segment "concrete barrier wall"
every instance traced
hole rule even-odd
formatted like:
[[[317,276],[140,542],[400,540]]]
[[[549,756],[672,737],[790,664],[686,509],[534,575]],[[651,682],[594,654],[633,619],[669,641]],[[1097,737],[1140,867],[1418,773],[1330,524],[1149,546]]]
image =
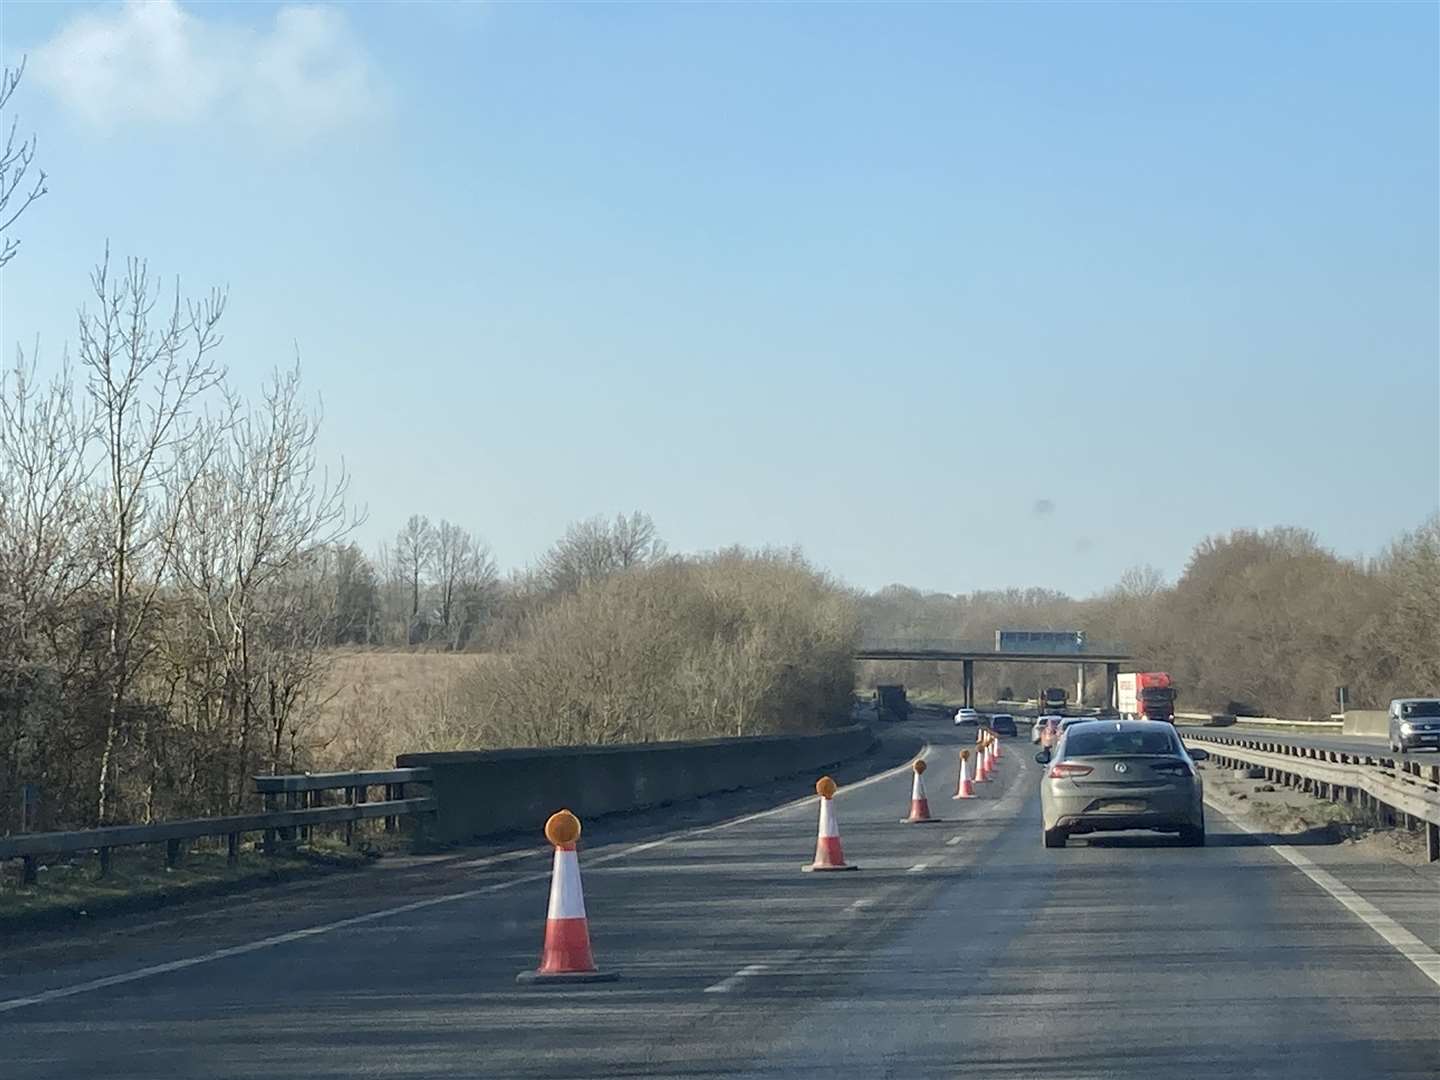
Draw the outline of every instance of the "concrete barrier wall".
[[[810,772],[866,753],[877,741],[868,726],[856,725],[823,733],[591,747],[406,754],[396,758],[399,767],[426,767],[433,770],[432,791],[439,804],[432,837],[443,844],[517,830],[539,831],[548,814],[567,806],[582,819],[762,784],[799,772]]]
[[[1347,710],[1343,715],[1343,735],[1375,735],[1384,736],[1388,734],[1388,714],[1386,710]]]

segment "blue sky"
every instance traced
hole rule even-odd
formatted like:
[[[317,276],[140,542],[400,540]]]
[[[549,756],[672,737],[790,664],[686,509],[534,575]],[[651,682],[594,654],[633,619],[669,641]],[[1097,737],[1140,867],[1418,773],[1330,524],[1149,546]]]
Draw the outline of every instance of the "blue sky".
[[[199,291],[218,282],[232,290],[222,358],[243,387],[300,352],[308,386],[324,398],[326,453],[345,459],[370,518],[358,537],[370,547],[416,511],[465,523],[490,541],[502,566],[524,565],[577,517],[641,508],[676,549],[797,543],[818,563],[860,587],[898,581],[948,592],[1014,584],[1092,592],[1141,561],[1175,575],[1200,536],[1241,526],[1305,525],[1342,554],[1372,553],[1440,505],[1440,344],[1437,340],[1437,9],[1432,5],[631,5],[68,5],[8,2],[3,10],[3,56],[32,65],[14,106],[39,137],[52,192],[23,219],[21,254],[3,274],[3,348],[35,342],[58,359],[104,242]]]

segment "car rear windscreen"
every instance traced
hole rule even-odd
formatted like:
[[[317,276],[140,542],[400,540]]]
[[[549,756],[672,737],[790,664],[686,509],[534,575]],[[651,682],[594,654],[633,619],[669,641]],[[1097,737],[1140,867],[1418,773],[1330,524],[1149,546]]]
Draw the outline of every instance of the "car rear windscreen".
[[[1172,735],[1166,731],[1150,731],[1133,730],[1071,731],[1067,736],[1065,747],[1065,757],[1142,755],[1172,755],[1181,752]]]

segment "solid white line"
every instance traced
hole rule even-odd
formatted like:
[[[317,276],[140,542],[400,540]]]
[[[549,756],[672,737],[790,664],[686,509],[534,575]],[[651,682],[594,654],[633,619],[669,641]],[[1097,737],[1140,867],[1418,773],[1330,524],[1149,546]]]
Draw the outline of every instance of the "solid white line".
[[[746,979],[767,970],[767,964],[753,964],[745,967],[723,980],[705,988],[704,993],[728,993]]]
[[[1374,931],[1434,983],[1440,987],[1440,955],[1412,933],[1348,886],[1300,852],[1288,846],[1272,844],[1267,846],[1305,875]],[[1262,831],[1220,811],[1223,818],[1243,831],[1253,834]]]
[[[922,872],[930,868],[928,863],[923,862],[911,866],[907,872],[912,873]]]
[[[0,1014],[113,986],[125,984],[317,936],[395,915],[472,898],[551,878],[550,869],[472,889],[437,896],[328,923],[301,929],[182,959],[41,992],[23,997],[0,1000]],[[682,831],[651,841],[625,847],[586,858],[585,865],[601,864],[652,849],[684,838],[706,834],[767,817],[813,802],[817,796],[811,795],[769,810],[739,817],[716,825]],[[475,860],[471,865],[487,865],[542,853],[543,849],[527,848]],[[841,793],[884,780],[911,769],[913,758],[905,764],[849,785]],[[933,748],[926,742],[919,757],[927,757]]]

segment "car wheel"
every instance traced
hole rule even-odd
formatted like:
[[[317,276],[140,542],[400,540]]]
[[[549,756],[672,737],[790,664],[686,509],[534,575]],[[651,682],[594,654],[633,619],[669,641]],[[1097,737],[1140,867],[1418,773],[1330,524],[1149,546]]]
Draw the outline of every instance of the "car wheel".
[[[1066,834],[1062,829],[1043,829],[1043,839],[1044,847],[1048,849],[1059,848],[1064,848],[1066,844]]]
[[[1179,833],[1180,842],[1183,846],[1202,847],[1206,845],[1206,831],[1203,821],[1197,826],[1182,826]]]

